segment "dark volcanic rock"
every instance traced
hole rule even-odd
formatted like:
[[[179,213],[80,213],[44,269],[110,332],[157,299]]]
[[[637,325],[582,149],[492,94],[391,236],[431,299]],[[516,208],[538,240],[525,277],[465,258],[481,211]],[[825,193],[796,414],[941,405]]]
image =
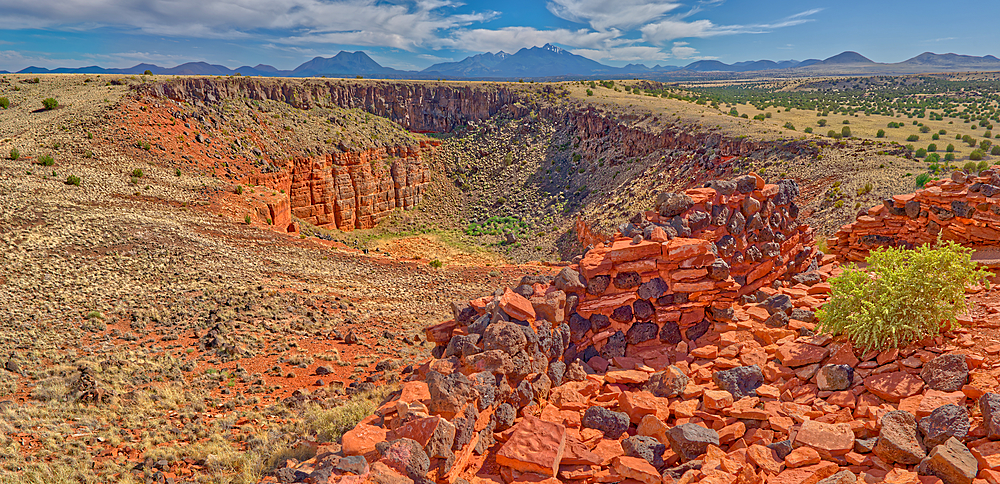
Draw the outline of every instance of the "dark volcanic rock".
[[[682,460],[687,461],[694,460],[705,453],[709,445],[719,446],[719,437],[717,432],[706,428],[696,424],[688,423],[676,426],[667,431],[667,437],[670,443],[672,450],[681,456]]]
[[[764,379],[760,368],[756,365],[745,366],[719,371],[713,372],[713,380],[719,388],[730,392],[733,396],[734,400],[738,400],[744,397],[756,395],[756,389],[764,384]]]
[[[617,439],[628,429],[630,421],[629,416],[625,413],[612,411],[599,406],[591,406],[586,410],[580,424],[585,428],[592,428],[603,432],[605,438],[612,439]]]
[[[956,354],[946,354],[938,357],[924,364],[919,375],[930,389],[949,392],[959,391],[968,381],[969,372],[965,356]]]

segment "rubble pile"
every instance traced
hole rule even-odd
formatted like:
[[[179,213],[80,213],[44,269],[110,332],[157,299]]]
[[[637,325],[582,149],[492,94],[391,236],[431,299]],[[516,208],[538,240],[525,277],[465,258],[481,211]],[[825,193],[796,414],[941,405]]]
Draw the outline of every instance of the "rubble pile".
[[[433,354],[394,395],[343,437],[339,453],[324,452],[300,464],[293,463],[275,473],[303,482],[511,483],[515,482],[780,484],[890,483],[963,484],[1000,482],[1000,396],[996,376],[983,367],[984,358],[960,353],[974,342],[961,329],[899,349],[862,353],[841,337],[815,333],[816,311],[829,297],[828,278],[840,272],[834,257],[814,251],[809,229],[795,222],[797,185],[787,180],[771,186],[753,175],[661,197],[656,211],[639,214],[606,243],[598,244],[552,279],[526,275],[518,285],[472,301],[453,303],[454,319],[428,327],[426,337],[437,344]]]
[[[844,226],[828,242],[828,247],[847,261],[863,261],[870,251],[878,247],[912,247],[935,242],[939,236],[945,240],[952,240],[966,246],[979,248],[1000,246],[1000,172],[995,168],[972,175],[958,170],[948,179],[929,181],[924,188],[911,194],[897,195],[872,208],[857,217],[856,222]]]

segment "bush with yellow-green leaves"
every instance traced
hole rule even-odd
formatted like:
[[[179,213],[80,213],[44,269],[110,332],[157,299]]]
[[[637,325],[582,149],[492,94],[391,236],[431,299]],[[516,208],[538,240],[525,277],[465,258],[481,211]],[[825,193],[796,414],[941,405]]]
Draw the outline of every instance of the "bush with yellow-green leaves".
[[[866,260],[867,268],[859,268],[852,264],[846,267],[842,274],[830,279],[831,299],[817,315],[820,321],[817,329],[834,334],[846,334],[855,346],[868,350],[879,350],[902,346],[939,333],[943,327],[956,324],[958,315],[968,310],[965,295],[966,286],[976,284],[988,284],[987,277],[993,274],[977,266],[971,259],[972,250],[949,240],[935,246],[925,245],[912,250],[903,248],[883,248],[873,251]]]

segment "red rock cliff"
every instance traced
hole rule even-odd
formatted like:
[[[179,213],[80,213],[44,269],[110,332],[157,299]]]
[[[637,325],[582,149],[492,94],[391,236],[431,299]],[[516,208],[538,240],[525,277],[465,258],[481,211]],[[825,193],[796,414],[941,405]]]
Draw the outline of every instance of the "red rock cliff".
[[[373,228],[383,217],[396,208],[409,209],[419,203],[423,190],[429,179],[429,172],[423,160],[428,158],[438,142],[423,142],[418,145],[385,147],[357,152],[334,153],[311,157],[301,157],[288,160],[282,171],[258,175],[251,182],[288,193],[292,215],[316,226],[344,230]]]

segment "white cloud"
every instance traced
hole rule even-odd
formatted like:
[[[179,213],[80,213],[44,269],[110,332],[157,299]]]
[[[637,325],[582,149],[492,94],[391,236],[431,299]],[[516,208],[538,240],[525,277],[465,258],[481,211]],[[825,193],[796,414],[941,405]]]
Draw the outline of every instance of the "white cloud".
[[[673,46],[671,50],[671,54],[675,57],[679,59],[688,59],[695,56],[699,52],[694,48],[689,46],[688,42],[674,42]]]
[[[660,18],[682,5],[672,1],[643,0],[619,0],[615,1],[599,0],[553,0],[547,3],[548,10],[558,17],[575,22],[589,24],[594,30],[605,30],[613,28],[628,30]]]
[[[541,46],[547,43],[559,44],[586,49],[599,49],[607,47],[609,42],[614,43],[622,34],[616,30],[601,32],[592,31],[587,29],[571,30],[565,29],[539,30],[532,27],[507,27],[500,29],[471,29],[459,30],[450,38],[441,40],[438,47],[483,52],[495,52],[499,49],[509,53],[513,53],[522,48],[530,48],[536,46]]]
[[[410,50],[427,45],[441,36],[441,31],[465,26],[495,17],[495,12],[451,14],[446,10],[458,4],[447,0],[406,0],[391,3],[372,0],[48,0],[0,0],[0,11],[4,12],[5,24],[28,28],[60,28],[74,30],[85,30],[97,27],[114,27],[139,30],[145,33],[160,35],[236,39],[251,36],[268,39],[274,42],[309,43],[333,43],[395,47]],[[285,40],[275,34],[273,30],[288,30],[294,33]]]
[[[822,9],[812,9],[784,18],[772,23],[745,25],[716,25],[709,20],[698,20],[689,22],[679,18],[666,19],[645,25],[639,29],[642,33],[643,40],[653,44],[662,45],[676,39],[691,38],[704,38],[722,35],[747,34],[755,34],[766,33],[776,29],[803,24],[815,20],[808,17],[822,11]]]
[[[670,56],[657,47],[636,45],[630,45],[632,46],[610,47],[603,49],[575,49],[570,52],[600,62],[606,61],[651,62],[666,60]]]

